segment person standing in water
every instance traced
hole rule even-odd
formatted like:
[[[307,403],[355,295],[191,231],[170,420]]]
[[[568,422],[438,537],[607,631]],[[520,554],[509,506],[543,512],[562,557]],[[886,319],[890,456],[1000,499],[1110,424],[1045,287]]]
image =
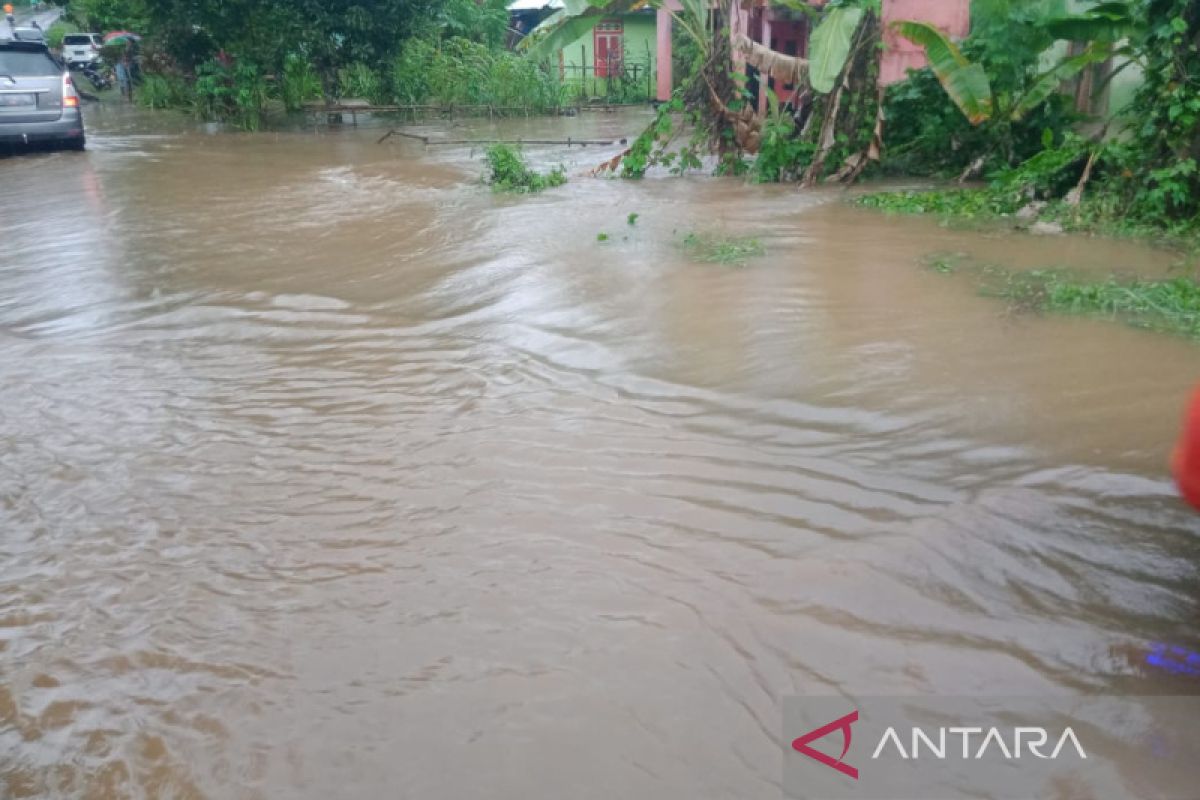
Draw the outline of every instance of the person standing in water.
[[[131,47],[127,45],[123,50],[122,54],[115,67],[116,77],[122,98],[128,101],[133,101],[132,64]]]

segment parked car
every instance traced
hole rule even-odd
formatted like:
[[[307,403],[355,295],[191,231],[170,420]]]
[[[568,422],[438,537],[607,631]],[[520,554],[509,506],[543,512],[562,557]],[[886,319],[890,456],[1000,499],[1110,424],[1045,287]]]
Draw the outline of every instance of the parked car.
[[[85,145],[85,133],[79,98],[69,73],[61,62],[57,61],[44,43],[15,40],[0,40],[0,144],[28,144],[38,142],[52,143],[81,151]]]
[[[92,64],[100,59],[101,48],[103,43],[101,35],[96,33],[71,33],[64,36],[62,42],[62,57],[70,67]]]
[[[14,40],[32,42],[45,42],[45,35],[42,29],[38,27],[14,27],[12,30]]]

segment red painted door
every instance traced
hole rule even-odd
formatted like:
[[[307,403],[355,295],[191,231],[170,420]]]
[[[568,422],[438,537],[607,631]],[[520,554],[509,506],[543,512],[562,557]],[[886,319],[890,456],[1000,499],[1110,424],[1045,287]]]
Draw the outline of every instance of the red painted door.
[[[594,30],[594,69],[596,77],[604,78],[619,75],[621,71],[621,63],[623,56],[623,23],[618,20],[606,20],[597,24]]]

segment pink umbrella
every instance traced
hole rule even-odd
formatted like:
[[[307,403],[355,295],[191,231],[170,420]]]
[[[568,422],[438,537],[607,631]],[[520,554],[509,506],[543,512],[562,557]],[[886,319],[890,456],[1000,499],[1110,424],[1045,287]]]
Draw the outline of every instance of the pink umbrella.
[[[140,41],[142,36],[128,31],[117,31],[106,34],[103,39],[105,45],[124,40]]]

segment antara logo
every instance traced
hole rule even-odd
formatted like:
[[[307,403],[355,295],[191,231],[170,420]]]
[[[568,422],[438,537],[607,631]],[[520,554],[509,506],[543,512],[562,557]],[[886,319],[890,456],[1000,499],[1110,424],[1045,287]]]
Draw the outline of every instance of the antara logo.
[[[792,741],[792,747],[799,752],[856,780],[860,777],[857,768],[843,762],[850,747],[852,739],[851,725],[859,719],[859,712],[855,710],[850,713],[821,727],[815,729]],[[835,759],[808,746],[812,742],[822,738],[836,730],[841,730],[843,739],[841,755]]]
[[[1056,759],[1068,744],[1081,760],[1089,758],[1071,727],[1065,728],[1048,754],[1044,750],[1051,740],[1050,732],[1040,727],[1015,727],[1006,735],[997,727],[942,727],[928,731],[918,727],[911,728],[907,748],[895,727],[888,727],[881,736],[871,756],[872,761],[887,756],[890,749],[903,760],[918,760],[924,757],[940,760],[956,757],[961,752],[961,759],[981,759],[991,750],[1009,760],[1021,759],[1024,752],[1037,759]],[[792,749],[855,780],[859,779],[859,770],[845,761],[852,742],[852,725],[859,720],[859,712],[855,710],[793,740]],[[810,746],[814,742],[836,731],[841,731],[842,744],[840,756],[835,758]],[[951,748],[949,744],[956,736],[962,747]],[[972,738],[979,735],[977,747],[972,748]]]
[[[961,741],[961,758],[981,760],[993,744],[996,750],[1007,760],[1021,759],[1023,743],[1031,756],[1041,759],[1056,759],[1068,741],[1081,759],[1088,758],[1072,728],[1064,728],[1049,756],[1041,751],[1049,743],[1049,732],[1043,727],[1015,727],[1007,740],[999,728],[963,727],[937,728],[936,742],[925,730],[915,727],[911,729],[910,748],[907,752],[894,727],[889,727],[882,736],[872,756],[873,760],[878,758],[890,742],[901,759],[920,759],[921,743],[934,759],[947,760],[947,737],[958,737]],[[972,756],[971,737],[974,733],[981,735],[978,747]],[[1012,741],[1012,749],[1008,745],[1008,741]]]

